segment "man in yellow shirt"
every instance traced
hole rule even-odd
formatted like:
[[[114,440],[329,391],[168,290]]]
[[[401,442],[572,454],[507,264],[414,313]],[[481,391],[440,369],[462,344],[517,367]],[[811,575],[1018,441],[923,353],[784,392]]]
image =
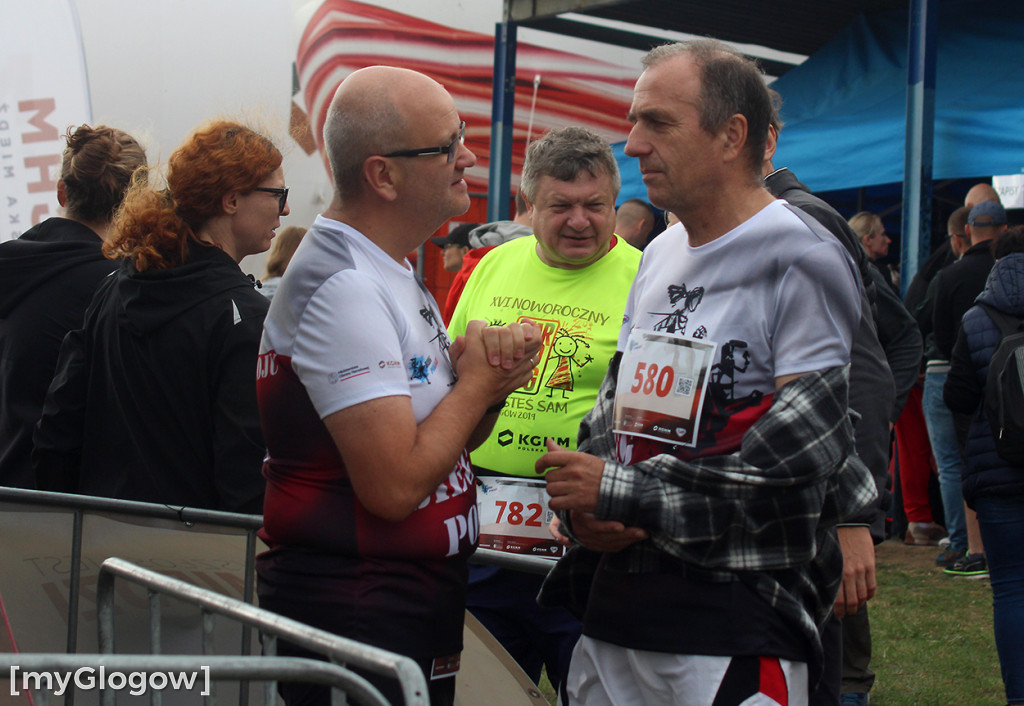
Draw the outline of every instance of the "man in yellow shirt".
[[[533,464],[544,453],[546,437],[574,450],[579,423],[592,406],[615,345],[628,292],[639,265],[640,252],[615,235],[615,201],[621,184],[616,163],[607,142],[587,129],[571,127],[552,131],[528,148],[520,187],[532,218],[534,235],[507,242],[487,254],[471,275],[448,328],[452,336],[462,333],[471,319],[484,319],[491,324],[504,324],[530,319],[541,326],[543,339],[540,361],[529,384],[511,393],[490,437],[470,456],[480,482],[481,546],[550,557],[562,553],[558,544],[547,533],[547,500]],[[488,567],[471,567],[469,609],[502,643],[536,682],[544,663],[551,683],[559,685],[567,669],[569,655],[580,633],[580,623],[564,609],[541,609],[535,602],[542,578]]]

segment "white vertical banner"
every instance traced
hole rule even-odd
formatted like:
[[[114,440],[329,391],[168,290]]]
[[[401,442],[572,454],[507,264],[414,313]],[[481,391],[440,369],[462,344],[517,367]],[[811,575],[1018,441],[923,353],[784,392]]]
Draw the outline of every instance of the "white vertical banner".
[[[16,238],[33,225],[57,213],[56,186],[64,144],[62,137],[68,126],[81,124],[92,119],[83,47],[73,0],[17,0],[15,11],[5,13],[0,26],[0,133],[0,241]]]

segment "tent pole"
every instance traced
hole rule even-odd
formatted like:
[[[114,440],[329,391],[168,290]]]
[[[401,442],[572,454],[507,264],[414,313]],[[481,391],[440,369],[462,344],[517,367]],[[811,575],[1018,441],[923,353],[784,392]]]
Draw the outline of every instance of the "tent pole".
[[[901,246],[901,291],[904,296],[910,282],[922,263],[928,258],[931,247],[932,174],[934,142],[936,53],[937,45],[937,0],[911,0],[909,13],[907,110]]]
[[[510,212],[512,145],[513,141],[516,49],[517,25],[507,20],[496,24],[493,85],[491,137],[489,168],[487,216],[490,222],[509,219]]]

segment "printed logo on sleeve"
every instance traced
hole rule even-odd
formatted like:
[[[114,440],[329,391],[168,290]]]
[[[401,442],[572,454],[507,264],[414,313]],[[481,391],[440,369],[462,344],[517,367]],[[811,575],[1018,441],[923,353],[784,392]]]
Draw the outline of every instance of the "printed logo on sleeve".
[[[409,360],[408,370],[410,380],[421,381],[430,384],[430,376],[434,373],[438,366],[438,360],[431,356],[414,355]]]
[[[259,355],[257,363],[257,379],[263,379],[277,375],[279,370],[276,351],[271,350]]]
[[[330,384],[334,384],[348,380],[361,375],[369,374],[369,367],[360,365],[354,365],[343,369],[329,373],[327,377]]]

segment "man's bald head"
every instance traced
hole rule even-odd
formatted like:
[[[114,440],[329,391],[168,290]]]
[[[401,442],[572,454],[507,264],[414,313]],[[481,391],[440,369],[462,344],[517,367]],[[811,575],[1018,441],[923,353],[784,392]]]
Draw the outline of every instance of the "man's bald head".
[[[414,119],[416,107],[426,101],[451,100],[443,86],[421,73],[407,69],[385,66],[371,66],[353,72],[341,82],[330,104],[324,128],[325,147],[338,194],[344,199],[359,194],[363,184],[362,168],[367,158],[401,149]]]
[[[989,183],[979,183],[972,187],[966,195],[964,205],[969,209],[985,201],[993,201],[999,203],[1000,199],[995,189]]]
[[[635,198],[625,201],[616,212],[616,219],[615,232],[635,247],[643,249],[654,226],[654,214],[652,208],[645,200]]]

